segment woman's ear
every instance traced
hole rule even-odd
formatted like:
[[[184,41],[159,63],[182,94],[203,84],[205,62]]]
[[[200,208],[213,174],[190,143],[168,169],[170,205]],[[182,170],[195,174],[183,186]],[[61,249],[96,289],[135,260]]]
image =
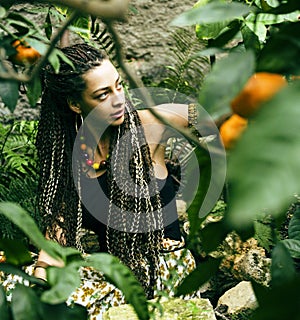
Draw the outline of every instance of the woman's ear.
[[[70,109],[74,112],[78,114],[81,114],[81,111],[80,106],[78,102],[75,102],[70,99],[68,99],[67,102],[69,106]]]

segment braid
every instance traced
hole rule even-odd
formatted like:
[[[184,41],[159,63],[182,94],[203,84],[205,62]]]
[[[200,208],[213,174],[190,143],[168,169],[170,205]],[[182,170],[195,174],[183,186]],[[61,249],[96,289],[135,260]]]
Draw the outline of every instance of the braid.
[[[107,246],[110,253],[117,256],[127,265],[131,268],[143,286],[149,299],[152,296],[158,268],[158,255],[162,238],[163,223],[160,197],[153,170],[149,147],[146,142],[143,129],[137,113],[128,101],[127,104],[127,112],[123,124],[116,129],[112,137],[110,154],[112,154],[111,161],[108,167],[108,180],[110,188],[110,199],[109,218],[107,232]],[[129,170],[125,167],[129,164]],[[129,184],[132,179],[133,185]],[[131,179],[128,176],[128,170]]]
[[[72,171],[72,154],[76,133],[75,123],[76,119],[76,115],[68,106],[68,99],[71,98],[75,100],[80,98],[82,92],[85,88],[85,84],[82,75],[90,69],[101,64],[105,56],[95,49],[85,44],[81,44],[61,49],[68,58],[70,63],[61,60],[59,73],[55,72],[50,64],[46,65],[41,74],[43,91],[41,105],[41,113],[36,143],[39,159],[41,166],[38,196],[38,204],[40,212],[44,219],[44,225],[49,237],[56,240],[63,245],[80,247],[75,230],[79,230],[81,221],[76,213],[81,212],[81,206],[74,181]],[[61,232],[57,232],[59,226]]]
[[[39,210],[44,219],[44,226],[50,238],[56,240],[64,245],[73,246],[82,251],[80,240],[80,231],[82,223],[82,213],[80,179],[81,173],[80,161],[75,163],[76,171],[72,167],[72,157],[76,133],[76,114],[69,108],[68,99],[79,100],[83,91],[86,87],[82,75],[92,68],[99,66],[106,57],[97,50],[85,44],[81,44],[61,49],[70,62],[60,61],[60,70],[57,74],[50,65],[45,66],[42,75],[43,88],[41,114],[36,144],[41,165],[39,192],[38,197]],[[163,214],[158,187],[155,179],[150,152],[138,114],[127,100],[124,121],[120,126],[111,127],[110,148],[110,156],[107,169],[107,181],[109,192],[109,201],[108,223],[106,235],[108,252],[120,258],[123,263],[130,267],[144,288],[148,298],[152,297],[158,269],[158,255],[163,234]]]

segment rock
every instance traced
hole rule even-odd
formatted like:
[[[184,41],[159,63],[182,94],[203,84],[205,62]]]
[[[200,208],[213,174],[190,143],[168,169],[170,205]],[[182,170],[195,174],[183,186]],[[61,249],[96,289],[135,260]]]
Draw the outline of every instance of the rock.
[[[170,300],[161,301],[161,303],[164,313],[161,317],[159,313],[156,309],[155,315],[155,319],[159,320],[183,320],[187,319],[192,320],[216,320],[212,306],[208,299],[196,299],[184,300],[179,298],[169,299]],[[117,307],[113,307],[104,313],[103,320],[139,320],[135,313],[131,305],[126,304]]]
[[[239,283],[239,284],[225,292],[219,299],[217,305],[217,309],[224,305],[227,306],[227,314],[234,314],[246,309],[254,309],[258,307],[258,304],[254,292],[252,288],[251,282],[247,281],[243,281]]]

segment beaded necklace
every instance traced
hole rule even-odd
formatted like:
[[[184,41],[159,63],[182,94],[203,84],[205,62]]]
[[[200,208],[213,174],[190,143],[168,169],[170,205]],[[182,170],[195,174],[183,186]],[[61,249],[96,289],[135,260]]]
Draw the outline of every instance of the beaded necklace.
[[[80,136],[80,142],[81,140],[80,148],[82,152],[82,155],[85,161],[84,161],[87,166],[92,168],[97,171],[100,170],[106,170],[107,168],[109,156],[109,154],[107,154],[106,159],[99,162],[95,162],[94,159],[91,159],[87,151],[88,147],[86,143],[85,142],[85,138],[84,136]]]

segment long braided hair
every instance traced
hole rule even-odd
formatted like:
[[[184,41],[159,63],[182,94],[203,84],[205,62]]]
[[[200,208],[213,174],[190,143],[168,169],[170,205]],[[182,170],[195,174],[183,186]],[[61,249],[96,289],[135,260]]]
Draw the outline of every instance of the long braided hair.
[[[77,163],[78,176],[74,178],[74,168],[72,168],[72,156],[76,134],[76,114],[69,108],[68,99],[79,100],[83,91],[86,87],[82,76],[90,69],[99,66],[106,57],[98,50],[86,44],[78,44],[70,47],[62,48],[63,52],[72,63],[61,60],[59,73],[55,72],[51,65],[45,65],[42,74],[43,90],[39,126],[36,144],[41,166],[39,192],[39,210],[44,219],[44,226],[50,239],[54,239],[63,245],[75,247],[82,251],[80,239],[80,232],[82,225],[82,205],[80,199],[80,188],[81,163]],[[158,269],[158,254],[163,233],[163,219],[160,198],[157,186],[155,182],[151,157],[138,114],[129,101],[127,101],[124,121],[119,127],[112,127],[110,141],[110,158],[107,169],[107,177],[110,199],[106,236],[108,252],[120,258],[123,263],[130,267],[143,286],[148,297],[152,297]],[[129,167],[129,173],[133,183],[132,193],[128,194],[126,190],[132,189],[128,185],[128,177],[123,167],[126,162]]]

